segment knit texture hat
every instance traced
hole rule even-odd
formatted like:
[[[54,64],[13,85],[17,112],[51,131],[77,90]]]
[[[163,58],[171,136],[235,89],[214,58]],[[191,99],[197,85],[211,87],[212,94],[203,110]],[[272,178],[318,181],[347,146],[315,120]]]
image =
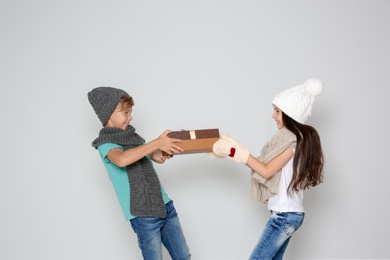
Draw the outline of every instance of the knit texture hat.
[[[101,122],[103,126],[105,126],[122,97],[128,95],[124,90],[119,89],[111,87],[97,87],[88,93],[88,99],[94,110]]]
[[[322,92],[323,86],[322,82],[318,79],[310,79],[306,81],[303,84],[283,91],[276,95],[272,103],[280,108],[283,112],[296,121],[300,123],[304,124],[311,114],[313,104],[316,96]]]

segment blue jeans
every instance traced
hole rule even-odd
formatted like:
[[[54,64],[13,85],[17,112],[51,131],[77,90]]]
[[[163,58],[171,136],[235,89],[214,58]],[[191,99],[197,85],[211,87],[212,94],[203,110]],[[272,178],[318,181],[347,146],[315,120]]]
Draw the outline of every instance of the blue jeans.
[[[279,212],[271,211],[271,216],[264,229],[263,233],[261,237],[257,243],[249,259],[252,260],[258,259],[265,260],[277,260],[282,259],[285,251],[292,235],[302,224],[304,219],[304,212]]]
[[[177,213],[172,200],[166,204],[167,214],[165,218],[141,217],[137,217],[130,220],[133,230],[137,234],[139,247],[145,260],[158,260],[163,259],[162,254],[162,244],[165,246],[173,260],[186,260],[191,259],[191,255],[185,239]]]

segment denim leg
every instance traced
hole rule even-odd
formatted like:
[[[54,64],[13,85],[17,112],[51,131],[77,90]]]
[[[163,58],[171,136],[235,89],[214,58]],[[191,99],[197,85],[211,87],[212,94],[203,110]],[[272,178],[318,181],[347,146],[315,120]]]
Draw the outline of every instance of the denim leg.
[[[277,252],[273,258],[273,260],[282,260],[283,258],[283,256],[285,252],[291,238],[291,235],[283,244]]]
[[[263,260],[270,259],[282,259],[285,251],[289,242],[290,238],[295,231],[300,227],[303,222],[304,217],[304,213],[298,212],[290,212],[284,213],[276,212],[272,212],[271,216],[265,227],[262,235],[260,239],[256,245],[250,257],[251,260],[259,259]]]
[[[162,247],[160,230],[163,223],[163,219],[159,218],[142,217],[138,217],[131,220],[130,221],[134,231],[137,235],[138,239],[138,243],[142,253],[144,260],[163,260],[162,253]]]
[[[165,223],[161,230],[162,238],[162,242],[167,249],[169,253],[173,260],[187,260],[191,259],[191,255],[188,248],[185,237],[183,233],[177,212],[172,201],[167,204],[167,214],[166,218]]]
[[[142,253],[144,260],[162,260],[162,244],[166,247],[173,260],[189,260],[191,257],[180,223],[177,213],[172,200],[166,204],[167,214],[165,218],[138,217],[130,220],[132,227],[138,238],[138,243]]]

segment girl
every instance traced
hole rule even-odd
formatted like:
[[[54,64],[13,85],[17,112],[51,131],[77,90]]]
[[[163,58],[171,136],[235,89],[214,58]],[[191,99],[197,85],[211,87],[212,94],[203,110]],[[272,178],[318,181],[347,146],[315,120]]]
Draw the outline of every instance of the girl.
[[[304,219],[303,190],[321,184],[324,161],[319,135],[314,127],[304,124],[310,115],[315,96],[322,92],[322,82],[317,79],[310,79],[303,84],[279,93],[272,102],[274,110],[273,117],[276,122],[278,130],[268,143],[263,147],[260,155],[257,159],[251,155],[248,149],[227,135],[223,135],[214,145],[213,149],[214,157],[220,158],[227,156],[238,163],[245,163],[251,170],[251,195],[252,199],[268,204],[271,215],[269,220],[264,229],[263,233],[251,254],[250,259],[282,259],[285,251],[292,235],[301,225]]]

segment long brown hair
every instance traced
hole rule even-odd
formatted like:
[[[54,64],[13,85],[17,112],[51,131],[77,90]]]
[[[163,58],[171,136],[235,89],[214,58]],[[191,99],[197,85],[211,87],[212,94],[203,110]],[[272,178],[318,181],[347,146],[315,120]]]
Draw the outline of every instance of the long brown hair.
[[[295,154],[293,162],[293,176],[288,188],[288,194],[291,191],[295,191],[304,190],[318,185],[323,182],[323,176],[324,158],[319,135],[316,129],[309,125],[299,123],[284,113],[282,115],[284,126],[293,133],[294,133],[297,139],[297,142]]]

